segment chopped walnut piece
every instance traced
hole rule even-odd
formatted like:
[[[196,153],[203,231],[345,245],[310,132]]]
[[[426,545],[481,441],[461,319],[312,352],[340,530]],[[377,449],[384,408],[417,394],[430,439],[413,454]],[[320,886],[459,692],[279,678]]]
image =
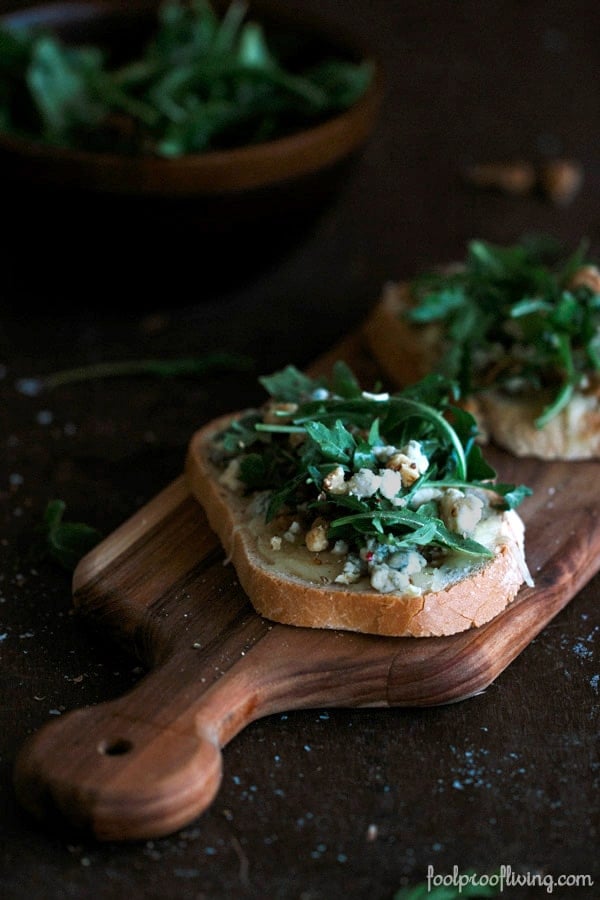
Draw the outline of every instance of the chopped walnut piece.
[[[305,539],[306,546],[309,551],[316,552],[324,551],[328,548],[329,544],[327,536],[328,524],[323,518],[319,517],[314,520],[311,528],[306,532]]]
[[[544,191],[550,200],[557,206],[565,206],[572,202],[583,184],[583,168],[579,162],[565,159],[554,159],[546,162],[541,166],[539,180]]]
[[[391,469],[400,473],[404,486],[408,487],[414,483],[420,476],[417,463],[407,455],[399,452],[390,457],[386,464],[386,468]]]

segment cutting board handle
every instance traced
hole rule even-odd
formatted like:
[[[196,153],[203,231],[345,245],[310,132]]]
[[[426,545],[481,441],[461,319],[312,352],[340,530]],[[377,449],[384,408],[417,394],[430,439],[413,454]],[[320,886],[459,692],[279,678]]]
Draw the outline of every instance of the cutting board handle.
[[[14,771],[16,793],[23,806],[38,819],[55,819],[57,812],[71,824],[89,831],[102,840],[146,839],[166,834],[180,828],[209,805],[218,791],[223,771],[218,728],[203,727],[198,719],[203,699],[193,692],[193,702],[186,702],[185,692],[171,698],[178,705],[166,707],[161,701],[178,668],[176,660],[148,675],[131,692],[116,700],[70,712],[42,728],[24,744],[17,758]],[[191,687],[184,679],[180,686]]]
[[[68,713],[46,725],[24,743],[14,765],[15,790],[21,804],[38,819],[56,820],[57,814],[72,825],[91,832],[100,840],[148,839],[171,833],[189,822],[208,807],[218,791],[222,776],[222,747],[254,719],[285,709],[320,706],[328,699],[342,706],[378,702],[385,696],[390,660],[378,652],[364,656],[359,676],[348,680],[337,664],[332,676],[329,660],[330,635],[315,635],[305,630],[274,625],[253,615],[223,634],[217,645],[204,653],[189,647],[175,647],[169,656],[128,693],[118,699]],[[355,668],[355,635],[339,636],[339,641],[348,647],[348,665]],[[281,656],[282,642],[287,644],[288,658]],[[306,673],[309,657],[313,671]]]
[[[223,635],[217,646],[203,653],[189,647],[177,649],[122,698],[71,712],[43,727],[24,744],[14,766],[15,789],[20,803],[38,819],[56,820],[57,813],[73,825],[90,831],[100,840],[148,839],[171,833],[189,822],[209,806],[219,789],[222,776],[222,747],[254,719],[283,710],[320,707],[332,702],[336,706],[388,705],[392,665],[403,642],[347,633],[332,633],[280,626],[252,616]],[[338,647],[332,665],[332,642]]]

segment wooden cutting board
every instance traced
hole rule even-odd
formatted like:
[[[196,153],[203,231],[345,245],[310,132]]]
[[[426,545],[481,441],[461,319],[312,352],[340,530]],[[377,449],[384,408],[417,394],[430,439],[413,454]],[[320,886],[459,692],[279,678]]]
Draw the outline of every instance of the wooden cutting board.
[[[522,589],[515,601],[497,618],[479,628],[446,638],[391,638],[282,626],[255,615],[203,514],[181,475],[81,561],[73,579],[74,603],[80,612],[138,655],[152,670],[131,692],[116,700],[71,712],[41,729],[23,747],[15,764],[15,787],[21,803],[36,816],[51,822],[59,815],[103,840],[143,839],[167,834],[183,826],[208,807],[218,791],[222,772],[221,748],[252,720],[280,711],[327,706],[429,706],[461,700],[483,691],[600,568],[600,462],[554,463],[515,459],[491,447],[487,454],[502,480],[529,484],[535,492],[519,509],[527,526],[526,551],[536,587]],[[352,336],[316,364],[311,371],[327,370],[335,358],[344,358],[370,388],[377,374],[358,336]]]

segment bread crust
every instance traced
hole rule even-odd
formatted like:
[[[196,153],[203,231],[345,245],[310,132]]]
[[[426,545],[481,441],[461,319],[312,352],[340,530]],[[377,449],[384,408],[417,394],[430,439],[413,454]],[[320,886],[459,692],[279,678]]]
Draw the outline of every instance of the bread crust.
[[[510,535],[493,557],[465,579],[440,591],[432,591],[417,597],[355,589],[339,584],[318,585],[279,570],[258,555],[255,538],[244,520],[245,501],[218,481],[219,470],[209,459],[209,448],[213,437],[229,425],[236,416],[229,415],[218,419],[196,432],[189,443],[185,469],[190,490],[204,508],[210,525],[220,539],[229,560],[233,563],[241,585],[258,613],[277,622],[305,627],[348,630],[378,635],[424,637],[453,634],[483,624],[500,613],[515,597],[525,578],[522,544],[523,522],[513,510],[506,514]]]
[[[464,399],[464,405],[475,417],[480,433],[480,442],[492,441],[520,458],[531,456],[545,460],[572,460],[596,458],[600,456],[600,401],[597,393],[575,392],[568,406],[540,429],[534,424],[551,398],[545,393],[523,397],[508,394],[499,390],[487,389]],[[410,325],[401,314],[412,305],[408,283],[386,284],[380,299],[364,323],[363,334],[370,353],[395,387],[403,387],[416,381],[436,369],[445,352],[442,330],[439,324]]]
[[[429,374],[437,365],[443,350],[442,331],[439,325],[435,323],[412,326],[401,314],[411,307],[411,297],[408,283],[400,283],[388,282],[384,287],[381,297],[364,322],[362,330],[368,348],[385,374],[391,379],[394,385],[401,386],[415,382]]]

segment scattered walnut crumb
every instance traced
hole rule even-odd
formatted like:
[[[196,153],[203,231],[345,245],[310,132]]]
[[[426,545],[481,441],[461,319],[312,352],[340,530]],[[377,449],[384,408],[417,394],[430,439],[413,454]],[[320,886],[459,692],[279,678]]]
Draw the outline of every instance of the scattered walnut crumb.
[[[465,177],[468,182],[477,187],[486,188],[496,188],[506,193],[519,196],[529,193],[535,187],[536,177],[535,169],[533,164],[518,160],[509,162],[495,162],[475,164],[465,169]]]
[[[551,202],[558,206],[565,206],[571,203],[583,185],[583,167],[576,161],[565,159],[555,159],[548,161],[541,166],[539,178],[540,185]]]
[[[513,196],[525,196],[533,193],[536,188],[552,203],[557,206],[565,206],[571,203],[581,188],[584,178],[583,166],[577,161],[564,158],[553,158],[537,164],[519,159],[510,161],[494,161],[474,164],[465,168],[463,175],[466,182],[475,187],[485,189],[494,189]]]

